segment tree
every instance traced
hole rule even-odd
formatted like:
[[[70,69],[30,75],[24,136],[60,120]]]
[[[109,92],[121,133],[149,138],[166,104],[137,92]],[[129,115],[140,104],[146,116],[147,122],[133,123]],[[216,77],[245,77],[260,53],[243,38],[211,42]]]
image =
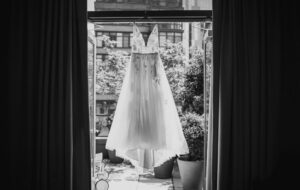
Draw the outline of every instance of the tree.
[[[203,51],[199,48],[193,48],[195,49],[191,49],[191,58],[187,67],[185,74],[185,78],[184,85],[185,87],[182,93],[183,98],[183,102],[182,111],[185,112],[195,112],[200,115],[202,115],[203,111]]]
[[[160,48],[160,56],[162,60],[167,78],[173,95],[175,101],[177,105],[181,105],[183,101],[182,93],[184,89],[184,78],[185,66],[187,62],[186,56],[182,43],[173,43],[167,42],[164,47]]]
[[[108,55],[106,60],[97,62],[96,73],[96,92],[100,94],[110,94],[119,95],[122,85],[125,74],[125,70],[126,66],[129,62],[130,58],[128,53],[124,51],[114,51],[113,49],[116,43],[116,42],[111,40],[106,36],[101,36],[102,40],[104,43],[104,48],[107,52]]]

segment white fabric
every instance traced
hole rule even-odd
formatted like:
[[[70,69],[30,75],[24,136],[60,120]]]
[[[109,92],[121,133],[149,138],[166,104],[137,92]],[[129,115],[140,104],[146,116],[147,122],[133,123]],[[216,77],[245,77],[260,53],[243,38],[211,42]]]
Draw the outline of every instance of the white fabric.
[[[126,72],[111,128],[106,144],[106,148],[110,150],[116,150],[117,155],[131,161],[135,166],[139,166],[143,168],[150,169],[163,163],[163,162],[176,155],[188,153],[188,147],[182,131],[182,128],[173,97],[171,91],[158,51],[158,33],[156,24],[149,38],[147,47],[145,44],[141,34],[135,24],[133,27],[133,41],[131,61],[127,68]]]

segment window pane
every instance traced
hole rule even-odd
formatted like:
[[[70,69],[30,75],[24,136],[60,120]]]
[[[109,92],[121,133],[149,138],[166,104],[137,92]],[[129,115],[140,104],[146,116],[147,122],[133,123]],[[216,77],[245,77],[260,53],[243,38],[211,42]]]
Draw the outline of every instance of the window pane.
[[[122,47],[122,33],[117,33],[117,47]]]
[[[167,41],[173,43],[174,43],[174,33],[170,32],[168,32],[167,35]]]
[[[164,32],[160,32],[159,35],[159,42],[160,46],[165,46],[166,38],[166,33]]]
[[[109,36],[109,33],[107,32],[103,32],[102,35]]]
[[[130,33],[130,47],[132,47],[132,43],[133,33]]]
[[[117,33],[109,33],[110,40],[115,41],[117,40]]]
[[[102,54],[102,61],[105,61],[107,58],[107,54]]]
[[[128,33],[123,33],[123,47],[127,48],[130,47],[130,34]]]
[[[182,40],[182,33],[175,33],[175,43],[181,42]]]
[[[102,59],[102,55],[101,54],[97,54],[96,57],[97,61],[98,60]]]
[[[101,37],[102,36],[99,36],[96,38],[97,42],[97,47],[103,47],[103,41]]]
[[[182,23],[174,23],[174,29],[182,29]]]

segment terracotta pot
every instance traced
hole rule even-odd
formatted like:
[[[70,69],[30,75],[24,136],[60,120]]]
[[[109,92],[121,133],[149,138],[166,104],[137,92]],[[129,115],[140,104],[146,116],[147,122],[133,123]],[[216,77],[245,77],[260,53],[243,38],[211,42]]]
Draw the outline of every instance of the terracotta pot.
[[[161,165],[157,167],[154,167],[154,174],[155,178],[165,179],[173,177],[172,176],[172,174],[174,163],[175,158],[170,158],[172,159],[168,160]]]
[[[183,185],[183,189],[186,190],[202,190],[203,181],[204,165],[204,161],[187,161],[181,160],[178,158],[177,160],[182,183]]]
[[[124,159],[117,156],[116,155],[115,149],[114,151],[108,150],[108,156],[111,163],[115,163],[116,164],[121,163],[125,160]]]

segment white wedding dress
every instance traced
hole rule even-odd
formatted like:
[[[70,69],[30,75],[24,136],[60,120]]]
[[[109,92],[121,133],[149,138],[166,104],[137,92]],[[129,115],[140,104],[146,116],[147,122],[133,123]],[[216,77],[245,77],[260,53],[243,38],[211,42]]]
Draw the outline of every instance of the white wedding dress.
[[[188,147],[182,131],[182,128],[170,87],[158,52],[159,48],[158,37],[158,29],[156,24],[150,35],[146,46],[143,38],[137,26],[133,25],[133,37],[131,61],[127,68],[111,128],[106,144],[106,148],[110,150],[116,150],[116,155],[129,160],[137,167],[148,169],[158,166],[170,158],[176,155],[188,153]]]

